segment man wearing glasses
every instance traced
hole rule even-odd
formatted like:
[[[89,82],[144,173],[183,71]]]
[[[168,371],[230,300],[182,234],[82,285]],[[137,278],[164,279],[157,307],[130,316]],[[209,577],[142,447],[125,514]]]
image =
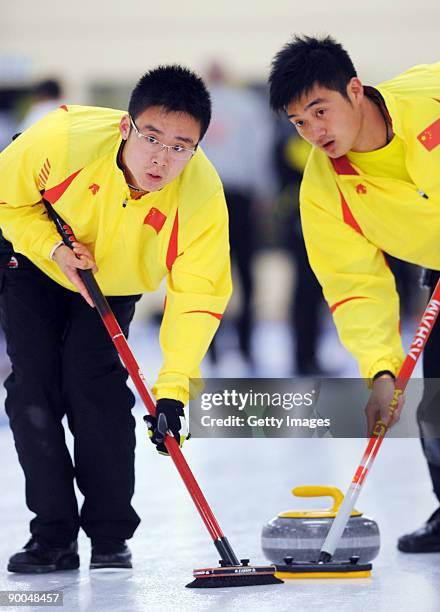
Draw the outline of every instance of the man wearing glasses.
[[[167,296],[160,336],[164,362],[153,389],[157,402],[157,414],[164,413],[168,427],[181,445],[188,434],[183,409],[189,398],[189,379],[199,377],[199,366],[218,327],[231,292],[227,212],[220,178],[198,145],[209,125],[211,113],[210,97],[201,78],[181,66],[164,66],[146,73],[133,90],[127,113],[110,109],[62,105],[17,138],[0,156],[0,226],[5,237],[0,254],[0,313],[13,370],[5,384],[7,391],[6,409],[26,482],[26,503],[35,516],[30,524],[31,538],[24,548],[9,559],[9,571],[35,573],[78,568],[77,535],[81,526],[93,544],[90,568],[131,568],[131,555],[125,541],[131,538],[140,520],[131,504],[134,487],[135,424],[131,412],[135,398],[126,385],[127,375],[78,274],[78,269],[92,269],[126,335],[140,294],[155,290],[166,276]],[[60,242],[58,233],[46,213],[41,198],[45,198],[73,228],[78,239],[73,251]],[[74,439],[73,461],[66,446],[61,421],[65,414]],[[150,419],[148,433],[160,452],[166,451],[154,419]],[[79,512],[73,486],[74,477],[85,498]]]

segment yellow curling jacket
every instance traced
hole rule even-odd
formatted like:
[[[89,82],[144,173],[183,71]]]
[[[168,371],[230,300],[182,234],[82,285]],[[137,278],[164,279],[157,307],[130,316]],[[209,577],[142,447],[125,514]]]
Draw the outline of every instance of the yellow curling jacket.
[[[217,329],[231,292],[227,210],[220,178],[200,148],[188,163],[181,175],[162,189],[133,200],[123,174],[116,161],[121,139],[118,128],[123,112],[111,109],[63,105],[26,131],[0,154],[0,226],[6,239],[11,241],[16,251],[25,255],[51,278],[68,289],[75,289],[48,255],[60,238],[53,224],[48,218],[41,200],[43,193],[66,222],[72,226],[79,241],[88,246],[94,254],[99,269],[96,278],[104,294],[110,296],[137,294],[157,289],[162,279],[167,276],[167,299],[160,334],[164,363],[153,390],[157,398],[166,397],[187,402],[189,377],[200,377],[199,366]]]
[[[430,65],[419,65],[376,88],[382,96],[391,119],[394,133],[403,140],[406,166],[411,181],[365,174],[344,156],[333,160],[316,147],[312,150],[305,171],[300,194],[301,217],[306,245],[311,265],[323,288],[324,295],[331,309],[341,341],[358,361],[362,377],[371,379],[378,371],[387,370],[397,373],[404,358],[399,329],[399,302],[393,275],[387,266],[383,253],[423,266],[440,270],[440,63]]]

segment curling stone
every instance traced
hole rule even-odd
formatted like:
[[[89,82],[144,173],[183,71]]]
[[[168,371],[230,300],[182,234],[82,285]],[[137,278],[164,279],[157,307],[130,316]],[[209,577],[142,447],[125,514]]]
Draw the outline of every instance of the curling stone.
[[[292,489],[293,495],[299,497],[317,497],[328,496],[333,498],[333,506],[327,509],[317,510],[287,511],[268,521],[262,531],[262,547],[264,555],[273,563],[277,565],[284,565],[288,563],[299,563],[316,562],[328,531],[344,497],[341,491],[335,487],[317,486],[303,486]],[[358,557],[358,563],[368,563],[376,557],[380,548],[380,535],[377,523],[360,512],[354,509],[351,515],[340,542],[333,557],[333,561],[344,561]]]

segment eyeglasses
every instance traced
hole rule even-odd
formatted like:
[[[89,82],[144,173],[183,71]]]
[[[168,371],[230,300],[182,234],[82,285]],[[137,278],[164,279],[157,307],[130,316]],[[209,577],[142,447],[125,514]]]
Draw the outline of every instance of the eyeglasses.
[[[141,139],[146,149],[147,150],[152,153],[158,153],[164,149],[166,149],[170,158],[176,161],[188,161],[195,153],[197,147],[191,149],[177,145],[167,145],[157,140],[154,136],[142,134],[138,129],[130,115],[130,121],[138,138]]]

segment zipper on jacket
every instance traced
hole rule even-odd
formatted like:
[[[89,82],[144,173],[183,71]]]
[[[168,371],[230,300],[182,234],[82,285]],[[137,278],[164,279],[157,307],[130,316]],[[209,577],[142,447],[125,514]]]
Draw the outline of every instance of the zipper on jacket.
[[[124,199],[122,203],[122,207],[125,208],[127,206],[128,200],[126,199]]]
[[[421,189],[417,189],[417,193],[422,197],[425,199],[427,199],[430,197]]]

